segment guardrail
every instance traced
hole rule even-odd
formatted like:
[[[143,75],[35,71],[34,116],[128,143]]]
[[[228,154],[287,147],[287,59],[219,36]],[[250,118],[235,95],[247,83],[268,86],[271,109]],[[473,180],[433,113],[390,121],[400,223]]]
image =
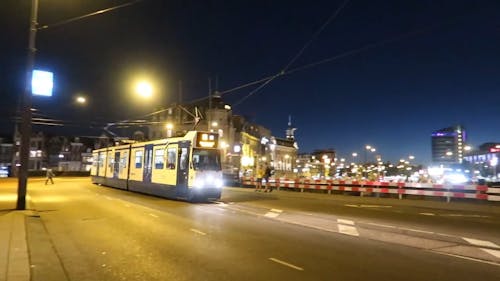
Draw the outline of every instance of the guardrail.
[[[277,188],[298,189],[301,193],[305,190],[326,190],[330,195],[332,191],[351,192],[359,192],[361,196],[372,193],[379,194],[397,194],[399,199],[403,199],[404,195],[415,195],[437,197],[445,197],[448,203],[453,198],[465,198],[479,200],[496,201],[500,201],[500,187],[490,187],[486,185],[467,184],[467,185],[444,184],[422,183],[398,182],[359,181],[353,180],[316,180],[303,178],[295,179],[278,178],[269,180],[270,186]],[[257,178],[249,177],[242,178],[242,184],[248,186],[255,186]]]

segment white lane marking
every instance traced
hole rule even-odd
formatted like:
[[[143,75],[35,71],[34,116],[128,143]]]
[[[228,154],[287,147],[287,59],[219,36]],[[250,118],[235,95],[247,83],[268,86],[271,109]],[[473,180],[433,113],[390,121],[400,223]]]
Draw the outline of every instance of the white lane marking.
[[[268,259],[272,261],[286,266],[300,271],[303,271],[304,269],[300,267],[294,265],[278,259],[274,258],[273,259],[272,257]]]
[[[470,238],[462,237],[462,239],[463,239],[469,243],[474,245],[479,246],[487,247],[496,248],[500,249],[500,246],[490,241],[481,240]]]
[[[358,208],[391,208],[394,206],[386,205],[366,205],[362,204],[360,205],[350,204],[346,204],[343,206]]]
[[[482,248],[480,249],[498,258],[500,258],[500,251],[491,249]]]
[[[278,217],[279,215],[279,213],[271,212],[267,212],[264,216],[272,218]]]
[[[276,218],[278,216],[282,213],[282,210],[278,209],[271,209],[271,210],[264,215],[264,216],[272,218]]]
[[[428,234],[435,234],[434,232],[421,230],[409,228],[400,228],[398,229],[405,230],[413,232],[416,232]]]
[[[108,200],[112,200],[114,199],[108,196],[103,196]]]
[[[341,224],[352,225],[354,225],[354,221],[342,219],[337,219],[337,222]]]
[[[154,214],[150,213],[149,214],[149,215],[155,218],[158,218],[158,216]]]
[[[479,215],[471,214],[472,215],[464,214],[443,214],[439,216],[450,217],[463,217],[480,218],[489,218],[490,216]]]
[[[127,204],[125,204],[125,207],[131,207],[131,205]]]
[[[378,226],[382,227],[391,228],[398,228],[395,226],[382,224],[374,223],[367,223],[370,225]]]
[[[227,204],[223,202],[217,201],[215,203],[221,206],[227,206]]]
[[[420,215],[431,216],[435,216],[435,214],[433,213],[419,213]]]
[[[439,254],[453,257],[458,258],[464,259],[477,262],[493,265],[498,266],[500,266],[500,264],[499,263],[487,261],[479,259],[458,255],[442,252],[431,250],[430,250],[431,252]]]
[[[359,236],[359,234],[356,228],[352,226],[342,225],[343,224],[338,224],[338,228],[340,233],[353,236]]]
[[[192,228],[189,230],[195,233],[202,235],[206,235],[207,234],[199,230]]]

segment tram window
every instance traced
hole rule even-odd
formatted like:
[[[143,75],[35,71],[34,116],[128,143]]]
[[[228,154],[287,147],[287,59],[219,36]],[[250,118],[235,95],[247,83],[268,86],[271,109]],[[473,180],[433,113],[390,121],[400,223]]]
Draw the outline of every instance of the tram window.
[[[115,162],[111,151],[108,155],[108,168],[110,173],[114,172],[113,171],[114,163]]]
[[[167,151],[167,168],[170,169],[175,169],[176,157],[176,148],[168,148]]]
[[[140,168],[138,169],[142,168],[142,161],[143,155],[143,151],[136,151],[135,154],[135,168]]]
[[[193,151],[193,155],[192,159],[194,168],[196,170],[219,170],[221,169],[220,158],[219,152],[217,150],[195,149]]]
[[[99,155],[98,165],[101,169],[103,167],[106,160],[106,155],[103,153]]]
[[[186,170],[187,168],[187,164],[188,160],[187,155],[188,151],[187,148],[181,148],[181,154],[180,161],[179,165],[181,170]]]
[[[126,169],[127,167],[128,152],[124,152],[123,156],[120,159],[120,171],[121,173],[122,169]]]
[[[157,149],[159,150],[155,150],[155,158],[154,156],[155,169],[163,169],[164,165],[164,150],[162,149]]]

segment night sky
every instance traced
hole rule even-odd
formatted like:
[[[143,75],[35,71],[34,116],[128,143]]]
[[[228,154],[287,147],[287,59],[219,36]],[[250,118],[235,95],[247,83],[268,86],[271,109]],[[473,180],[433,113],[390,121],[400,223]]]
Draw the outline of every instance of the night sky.
[[[491,141],[500,142],[500,1],[352,0],[318,33],[324,24],[345,1],[177,1],[143,0],[136,4],[104,14],[38,32],[37,40],[36,68],[53,71],[55,76],[55,91],[52,99],[35,97],[32,105],[44,116],[61,120],[67,124],[63,129],[73,134],[93,134],[88,128],[91,123],[136,118],[179,99],[177,81],[182,81],[184,102],[208,95],[208,79],[212,79],[212,87],[222,92],[285,71],[285,75],[280,76],[249,96],[258,85],[222,95],[235,112],[271,129],[274,135],[284,137],[289,115],[297,128],[296,135],[301,152],[310,152],[315,149],[334,148],[340,157],[351,159],[351,152],[357,152],[362,158],[364,145],[371,144],[385,160],[396,161],[411,154],[416,156],[416,162],[427,164],[430,160],[430,135],[432,131],[456,124],[463,124],[468,131],[469,143],[474,146]],[[0,133],[5,136],[13,132],[12,117],[24,86],[30,0],[1,0],[0,18],[2,50],[0,54]],[[128,1],[82,0],[40,0],[39,23],[45,25],[122,4]],[[151,78],[156,86],[156,100],[148,102],[133,99],[130,88],[132,79],[139,76]],[[76,94],[85,94],[90,101],[85,108],[77,107],[72,100]],[[285,68],[308,42],[307,47],[289,67]],[[55,130],[46,126],[35,126],[34,130]]]

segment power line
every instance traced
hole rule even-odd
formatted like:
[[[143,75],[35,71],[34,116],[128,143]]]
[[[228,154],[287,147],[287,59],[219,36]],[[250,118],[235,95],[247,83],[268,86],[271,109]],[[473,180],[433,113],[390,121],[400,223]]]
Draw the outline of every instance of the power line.
[[[36,29],[38,30],[44,30],[50,28],[57,27],[63,25],[80,20],[93,16],[99,15],[108,12],[133,5],[143,1],[144,0],[136,0],[131,2],[130,2],[119,5],[113,7],[100,10],[91,13],[76,17],[64,20],[54,23],[41,26]]]
[[[287,70],[303,53],[309,46],[320,34],[326,27],[332,21],[337,17],[347,4],[351,0],[345,0],[330,16],[320,28],[315,32],[311,38],[299,51],[289,62],[283,69],[276,74],[271,77],[258,87],[241,99],[233,104],[233,106],[237,106],[250,97],[256,93],[271,82],[278,77],[283,75]]]

